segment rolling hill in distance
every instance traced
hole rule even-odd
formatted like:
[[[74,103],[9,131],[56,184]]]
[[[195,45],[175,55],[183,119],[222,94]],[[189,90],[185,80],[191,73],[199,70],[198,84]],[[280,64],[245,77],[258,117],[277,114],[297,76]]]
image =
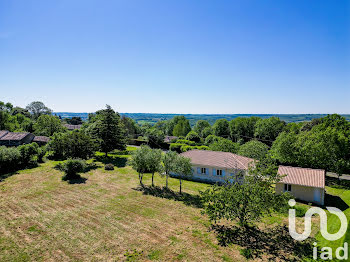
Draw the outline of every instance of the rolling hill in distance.
[[[135,120],[138,124],[142,124],[147,123],[153,124],[159,121],[168,120],[178,115],[183,115],[189,120],[191,125],[193,125],[199,120],[207,120],[211,125],[215,123],[216,120],[220,119],[224,119],[231,120],[238,117],[248,117],[255,116],[263,118],[268,118],[274,116],[278,117],[282,120],[288,123],[291,122],[295,122],[310,121],[315,118],[320,118],[325,116],[328,114],[172,114],[150,113],[119,113],[123,116],[129,117]],[[83,113],[61,112],[53,113],[63,118],[80,117],[84,120],[87,120],[89,113]],[[350,122],[350,114],[343,114],[344,117]]]

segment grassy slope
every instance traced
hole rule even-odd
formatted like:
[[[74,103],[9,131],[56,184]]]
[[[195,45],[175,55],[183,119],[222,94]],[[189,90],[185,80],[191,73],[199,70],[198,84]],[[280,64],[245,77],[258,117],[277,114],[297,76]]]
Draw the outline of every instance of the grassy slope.
[[[239,254],[240,246],[233,244],[227,247],[220,246],[213,232],[208,232],[208,220],[200,213],[200,209],[184,202],[143,194],[138,189],[138,178],[136,173],[128,167],[117,168],[113,171],[104,171],[101,162],[97,162],[101,167],[81,175],[88,180],[80,184],[69,184],[61,180],[62,173],[53,168],[56,162],[50,161],[36,168],[21,171],[0,183],[0,261],[100,261],[120,261],[126,259],[125,255],[129,253],[130,257],[137,257],[141,260],[182,261],[244,261],[245,259]],[[272,217],[263,218],[262,228],[287,224],[287,214],[277,214]],[[184,181],[184,192],[194,195],[208,186],[200,183]],[[123,166],[128,155],[114,153],[115,164]],[[170,189],[178,191],[178,180],[169,178]],[[156,174],[155,184],[162,187],[165,183],[165,179]],[[151,185],[150,174],[146,174],[144,181],[146,185]],[[103,154],[97,154],[96,158],[103,162],[105,160]],[[302,227],[303,218],[298,218],[298,226]]]
[[[0,261],[48,261],[117,261],[124,260],[128,250],[131,257],[138,256],[143,260],[231,261],[238,261],[243,260],[236,247],[225,248],[218,246],[214,235],[207,232],[207,221],[200,213],[200,209],[186,205],[182,202],[143,194],[137,190],[138,184],[137,176],[129,167],[119,168],[113,171],[105,171],[101,168],[82,175],[87,179],[85,183],[79,184],[69,184],[61,180],[62,173],[52,168],[56,162],[50,161],[37,168],[29,170],[24,170],[0,183]],[[188,193],[196,193],[207,186],[203,184],[185,181],[184,190]],[[178,180],[170,179],[170,186],[174,191],[178,191]],[[157,185],[164,185],[165,180],[157,175],[155,181]],[[150,175],[146,175],[145,183],[150,185]]]
[[[342,246],[343,246],[344,242],[350,243],[350,235],[349,224],[348,226],[348,230],[346,234],[340,239],[335,241],[329,241],[323,238],[320,232],[316,238],[319,246],[325,246],[330,247],[333,249],[333,253],[334,253],[336,248]],[[343,211],[347,217],[348,218],[348,222],[350,222],[350,191],[349,189],[326,187],[327,193],[328,193],[335,196],[339,196],[349,207],[345,210]],[[339,230],[340,226],[340,221],[336,215],[330,214],[328,212],[328,232],[333,233],[337,232]],[[329,204],[332,205],[332,203]]]

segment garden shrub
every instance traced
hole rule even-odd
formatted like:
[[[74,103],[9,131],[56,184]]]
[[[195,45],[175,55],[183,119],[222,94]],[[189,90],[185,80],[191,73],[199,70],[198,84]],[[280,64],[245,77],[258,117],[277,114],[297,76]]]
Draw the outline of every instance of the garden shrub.
[[[65,174],[65,176],[61,179],[65,180],[69,180],[76,179],[80,178],[80,177],[79,173],[84,172],[84,171],[86,167],[86,163],[84,160],[78,159],[67,159],[69,160],[65,161],[61,167],[61,172],[62,170]]]
[[[12,147],[14,148],[8,148],[4,146],[1,146],[0,149],[0,173],[3,173],[13,171],[18,169],[19,167],[19,163],[21,160],[21,154],[18,148]]]
[[[170,146],[170,150],[172,151],[181,152],[180,148],[184,145],[186,144],[175,143],[171,143]]]
[[[47,152],[47,147],[45,146],[43,146],[38,149],[37,161],[40,163],[44,162],[43,161],[43,159]]]
[[[214,135],[210,135],[206,137],[205,141],[205,145],[209,146],[211,144],[215,142],[217,142],[221,139],[223,138]]]
[[[191,146],[195,145],[195,142],[184,139],[179,139],[175,142],[178,144],[180,144],[193,145]]]
[[[105,170],[114,170],[114,165],[110,163],[105,165]]]
[[[192,141],[196,143],[200,143],[201,142],[201,138],[198,133],[194,132],[196,131],[191,131],[187,134],[186,139],[187,140]]]
[[[294,206],[294,207],[296,215],[296,217],[304,217],[306,212],[307,212],[308,208],[302,205],[298,205]]]
[[[34,165],[37,163],[39,152],[39,147],[37,143],[30,143],[32,144],[27,144],[19,146],[18,145],[18,149],[21,155],[21,160],[20,162],[23,167],[29,166],[30,165]]]
[[[180,147],[180,151],[183,152],[185,152],[196,149],[199,150],[208,150],[210,149],[206,146],[195,146],[183,145]]]

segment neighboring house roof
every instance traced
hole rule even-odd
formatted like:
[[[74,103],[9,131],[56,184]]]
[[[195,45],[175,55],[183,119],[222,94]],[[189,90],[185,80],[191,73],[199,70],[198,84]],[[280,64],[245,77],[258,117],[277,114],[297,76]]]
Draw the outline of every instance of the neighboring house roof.
[[[8,133],[9,133],[9,131],[3,130],[1,130],[0,133],[0,138],[4,136]]]
[[[50,138],[49,140],[49,137],[43,136],[35,136],[32,142],[41,142],[45,143],[49,142]]]
[[[20,141],[30,134],[29,132],[8,132],[7,134],[0,138],[0,140],[5,141],[3,140],[9,141],[7,140],[16,141]]]
[[[305,186],[321,188],[325,188],[325,170],[317,169],[305,168],[286,166],[279,166],[278,173],[278,174],[283,175],[287,175],[282,179],[281,183],[298,185]]]
[[[173,140],[178,138],[175,136],[165,136],[164,141],[165,143],[169,143]]]
[[[71,130],[80,129],[82,125],[78,125],[64,124],[65,127],[69,130]]]
[[[249,168],[249,164],[255,160],[250,158],[238,155],[228,152],[213,151],[205,150],[192,150],[180,154],[191,159],[191,163],[195,165],[200,165],[218,167],[222,168],[237,169],[246,170]]]

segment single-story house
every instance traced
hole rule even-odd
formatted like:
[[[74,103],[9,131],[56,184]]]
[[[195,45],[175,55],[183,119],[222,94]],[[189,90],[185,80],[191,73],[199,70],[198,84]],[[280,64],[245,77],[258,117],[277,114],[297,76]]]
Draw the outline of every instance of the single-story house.
[[[0,138],[0,145],[11,146],[19,146],[19,145],[31,143],[34,138],[34,135],[28,132],[7,132],[5,135]]]
[[[289,192],[297,199],[308,202],[311,202],[320,205],[324,205],[325,191],[325,170],[317,169],[305,168],[286,166],[279,166],[278,173],[280,175],[285,175],[280,182],[276,184],[276,193]]]
[[[82,125],[78,125],[64,124],[64,125],[67,129],[71,131],[72,130],[79,129],[83,126]]]
[[[186,152],[179,154],[183,156],[191,159],[192,166],[193,172],[193,176],[191,179],[198,181],[208,182],[212,183],[221,182],[225,182],[226,180],[235,181],[242,183],[244,175],[249,168],[249,164],[254,162],[254,159],[249,158],[227,152],[212,151],[206,150],[191,150]],[[178,176],[175,173],[174,176]]]
[[[32,142],[36,142],[39,146],[47,144],[49,141],[50,140],[49,137],[43,136],[35,136],[33,140],[32,141]]]

